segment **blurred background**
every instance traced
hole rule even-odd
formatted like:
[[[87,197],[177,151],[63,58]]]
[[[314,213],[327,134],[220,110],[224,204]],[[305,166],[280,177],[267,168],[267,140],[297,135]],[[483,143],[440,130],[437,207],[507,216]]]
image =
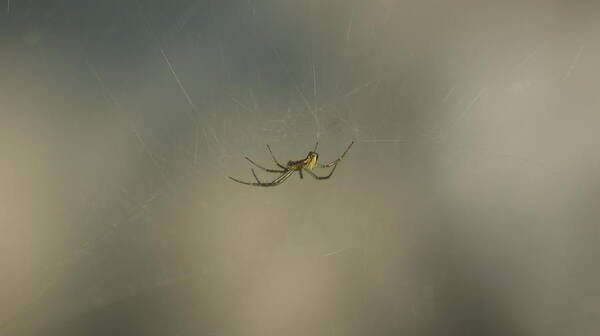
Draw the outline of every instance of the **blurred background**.
[[[0,335],[597,335],[600,330],[600,229],[598,225],[600,193],[600,6],[594,1],[523,1],[361,0],[127,1],[48,1],[8,0],[0,5]],[[276,188],[255,188],[231,182],[227,176],[252,181],[247,155],[263,165],[271,166],[267,142],[281,162],[303,158],[318,139],[321,161],[335,160],[352,140],[356,143],[329,181],[294,176]]]

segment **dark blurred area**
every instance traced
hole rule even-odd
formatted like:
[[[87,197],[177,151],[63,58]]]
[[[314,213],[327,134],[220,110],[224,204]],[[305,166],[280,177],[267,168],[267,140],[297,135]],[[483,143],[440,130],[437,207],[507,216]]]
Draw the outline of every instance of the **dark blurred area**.
[[[600,229],[598,225],[600,193],[600,5],[593,1],[341,1],[182,1],[36,1],[10,0],[0,10],[0,335],[597,335],[600,331]],[[352,140],[356,143],[329,181],[294,177],[276,188],[254,188],[232,182],[227,176],[253,180],[245,155],[270,167],[267,142],[281,162],[302,159],[318,139],[321,161],[335,160]]]

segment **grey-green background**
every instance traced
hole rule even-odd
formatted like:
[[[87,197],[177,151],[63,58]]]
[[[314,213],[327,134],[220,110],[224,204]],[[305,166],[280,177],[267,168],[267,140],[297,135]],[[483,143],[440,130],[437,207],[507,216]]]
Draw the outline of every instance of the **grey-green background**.
[[[341,0],[139,1],[10,0],[0,5],[0,335],[597,335],[600,330],[600,228],[598,224],[600,193],[600,6],[595,1],[445,1]],[[252,180],[245,154],[265,165],[272,164],[264,144],[269,143],[281,161],[303,158],[317,139],[322,160],[335,159],[353,139],[356,144],[328,182],[295,176],[277,188],[253,188],[231,182],[226,176]]]

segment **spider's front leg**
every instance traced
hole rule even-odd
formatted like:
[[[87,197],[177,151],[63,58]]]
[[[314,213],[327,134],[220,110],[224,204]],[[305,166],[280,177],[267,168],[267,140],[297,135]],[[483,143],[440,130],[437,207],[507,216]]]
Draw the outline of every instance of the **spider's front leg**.
[[[333,161],[326,164],[323,164],[317,163],[317,167],[322,168],[328,168],[334,166],[336,166],[345,156],[353,145],[354,141],[352,141],[345,151],[343,153],[339,158]]]
[[[311,170],[307,169],[303,169],[309,174],[316,179],[319,180],[329,179],[333,174],[337,167],[337,164],[333,166],[333,168],[329,174],[325,176],[319,176],[314,173]]]

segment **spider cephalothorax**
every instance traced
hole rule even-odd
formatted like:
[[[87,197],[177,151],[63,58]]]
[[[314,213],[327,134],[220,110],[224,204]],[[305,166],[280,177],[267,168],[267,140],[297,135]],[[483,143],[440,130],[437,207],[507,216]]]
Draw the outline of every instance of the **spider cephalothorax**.
[[[304,159],[296,161],[289,161],[285,166],[279,163],[273,154],[269,145],[267,143],[267,147],[275,163],[280,169],[269,169],[259,165],[247,157],[245,157],[250,163],[263,170],[272,173],[279,173],[281,175],[271,182],[261,182],[254,171],[254,169],[250,169],[257,182],[245,182],[232,177],[228,177],[236,182],[248,185],[266,187],[279,185],[288,179],[294,172],[298,172],[301,178],[303,178],[303,172],[306,172],[316,179],[321,180],[330,178],[333,174],[338,164],[344,157],[354,142],[351,143],[339,158],[327,164],[322,164],[318,163],[318,154],[316,150],[318,146],[318,142],[317,142],[313,151],[310,151]],[[314,167],[323,168],[334,167],[327,176],[318,176],[311,171]]]
[[[312,151],[308,153],[307,158],[303,161],[305,161],[305,168],[312,169],[314,168],[317,163],[318,157],[318,153]]]
[[[301,160],[295,161],[288,161],[286,168],[292,170],[309,169],[313,169],[317,163],[318,157],[318,153],[312,151],[310,152],[309,152],[306,158]]]

